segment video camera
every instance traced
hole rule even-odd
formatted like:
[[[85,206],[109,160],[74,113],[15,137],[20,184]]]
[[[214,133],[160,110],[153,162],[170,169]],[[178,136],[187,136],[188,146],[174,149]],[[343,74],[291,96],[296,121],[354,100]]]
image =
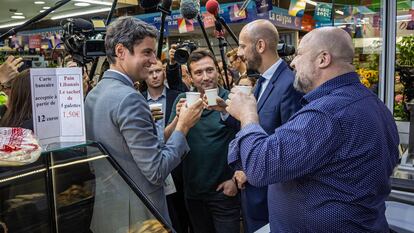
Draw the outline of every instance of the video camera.
[[[177,63],[182,64],[183,64],[187,63],[190,53],[197,49],[197,45],[193,42],[189,41],[185,41],[183,42],[177,45],[177,46],[176,50],[174,54],[174,59]]]
[[[295,54],[295,50],[294,46],[286,44],[284,41],[279,41],[277,48],[278,55],[281,57],[283,57],[290,56]]]
[[[92,20],[92,22],[79,18],[73,19],[71,18],[61,22],[64,22],[63,29],[64,30],[63,37],[63,41],[66,49],[72,56],[75,61],[83,65],[91,61],[95,58],[101,56],[106,56],[105,49],[105,44],[104,39],[106,30],[103,20]]]

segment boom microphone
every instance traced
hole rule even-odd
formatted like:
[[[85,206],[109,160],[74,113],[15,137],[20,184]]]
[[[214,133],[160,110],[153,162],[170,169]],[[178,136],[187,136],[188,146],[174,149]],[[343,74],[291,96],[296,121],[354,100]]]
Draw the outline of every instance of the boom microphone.
[[[140,6],[145,9],[151,9],[156,8],[160,1],[161,0],[141,0],[140,2]]]
[[[192,19],[196,18],[199,13],[200,9],[200,3],[195,0],[181,0],[180,7],[180,11],[183,18],[188,19]]]

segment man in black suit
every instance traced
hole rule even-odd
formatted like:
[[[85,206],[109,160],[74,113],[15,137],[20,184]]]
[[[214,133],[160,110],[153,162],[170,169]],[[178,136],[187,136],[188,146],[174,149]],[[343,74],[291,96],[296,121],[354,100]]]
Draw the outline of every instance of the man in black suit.
[[[164,130],[165,126],[168,122],[174,102],[177,97],[181,92],[167,88],[164,83],[166,79],[166,73],[161,61],[157,59],[157,63],[152,65],[149,69],[149,76],[146,80],[147,90],[142,93],[150,106],[153,104],[162,104],[161,109],[151,108],[157,129],[157,134],[161,143],[164,143]],[[176,231],[185,233],[189,232],[190,227],[188,215],[185,206],[183,188],[182,167],[180,163],[171,173],[175,186],[176,192],[173,193],[169,192],[170,188],[166,187],[167,202],[169,213],[173,226]]]

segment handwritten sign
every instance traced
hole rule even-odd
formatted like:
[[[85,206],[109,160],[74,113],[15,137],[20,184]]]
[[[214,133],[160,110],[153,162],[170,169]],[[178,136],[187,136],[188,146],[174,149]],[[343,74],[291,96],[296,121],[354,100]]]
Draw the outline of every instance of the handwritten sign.
[[[34,132],[42,145],[58,142],[78,142],[85,141],[85,127],[82,84],[82,72],[81,68],[44,68],[40,69],[30,69],[31,79],[32,103]]]

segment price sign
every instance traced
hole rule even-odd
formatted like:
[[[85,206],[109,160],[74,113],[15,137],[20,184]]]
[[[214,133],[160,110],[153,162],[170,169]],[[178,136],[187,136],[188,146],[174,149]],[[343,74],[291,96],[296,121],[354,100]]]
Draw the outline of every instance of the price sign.
[[[42,145],[57,142],[78,142],[85,141],[85,127],[83,105],[82,76],[82,72],[81,68],[48,68],[44,69],[30,69],[31,79],[32,100],[34,132]]]

